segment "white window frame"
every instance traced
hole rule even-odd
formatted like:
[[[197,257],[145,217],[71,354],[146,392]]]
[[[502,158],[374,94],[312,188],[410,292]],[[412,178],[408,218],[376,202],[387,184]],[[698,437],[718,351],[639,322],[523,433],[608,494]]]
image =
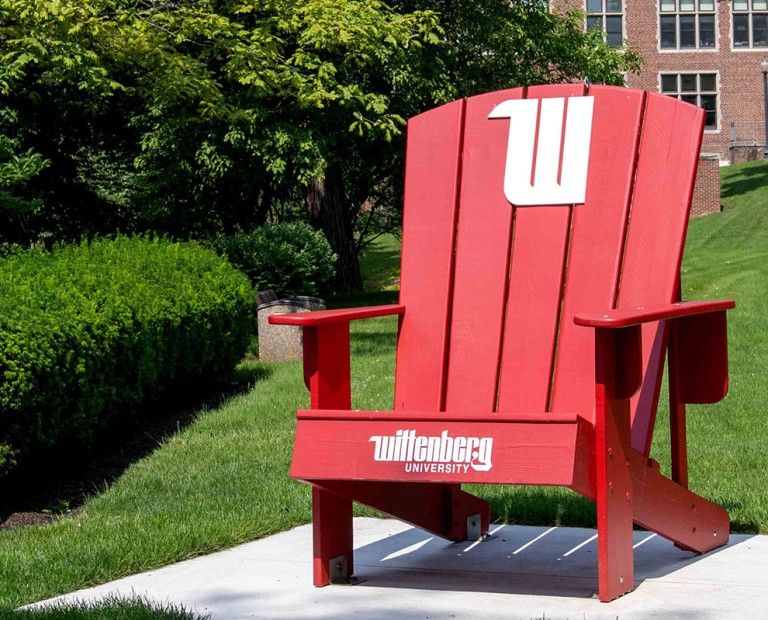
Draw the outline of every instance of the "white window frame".
[[[622,41],[621,45],[625,45],[627,40],[626,17],[626,0],[621,0],[621,13],[603,11],[592,13],[588,12],[588,0],[583,0],[585,19],[584,25],[586,33],[587,29],[587,18],[598,16],[601,18],[601,25],[604,35],[604,39],[607,43],[606,18],[608,16],[615,16],[620,15],[621,19],[622,37]],[[601,0],[603,9],[606,9],[606,0]]]
[[[733,0],[730,3],[730,35],[731,51],[738,52],[751,52],[764,50],[768,49],[768,45],[757,46],[753,45],[753,25],[752,14],[768,14],[768,8],[764,9],[753,9],[753,0],[748,0],[748,10],[736,10],[734,4]],[[735,42],[734,17],[735,14],[744,14],[748,15],[749,45],[743,46],[736,46]]]
[[[678,69],[664,70],[658,72],[658,92],[666,96],[672,96],[681,101],[681,94],[696,94],[697,98],[703,95],[716,95],[716,128],[704,128],[705,134],[720,134],[722,127],[721,98],[720,73],[718,70],[686,69]],[[681,74],[695,74],[697,77],[697,89],[695,93],[687,91],[681,92]],[[673,75],[677,76],[677,90],[675,94],[664,92],[662,89],[662,76]],[[698,77],[703,74],[715,76],[715,91],[702,91],[700,87],[700,77]]]
[[[714,0],[714,6],[713,10],[700,10],[700,0],[694,0],[695,6],[694,11],[680,11],[680,0],[675,0],[676,6],[676,11],[662,11],[662,0],[657,0],[657,25],[656,23],[657,51],[660,53],[688,53],[692,52],[701,53],[711,53],[719,51],[719,17],[718,4],[719,0]],[[695,37],[696,47],[684,48],[680,47],[680,15],[691,15],[695,17]],[[700,36],[699,15],[714,15],[714,47],[700,47]],[[661,20],[662,16],[676,16],[676,47],[662,47],[661,28]]]

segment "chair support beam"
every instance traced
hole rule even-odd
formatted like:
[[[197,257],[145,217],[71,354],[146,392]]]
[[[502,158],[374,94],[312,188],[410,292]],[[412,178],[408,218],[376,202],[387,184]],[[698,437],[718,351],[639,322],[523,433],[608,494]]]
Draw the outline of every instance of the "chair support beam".
[[[351,409],[350,342],[348,322],[305,328],[303,336],[305,383],[310,391],[310,402],[314,409]],[[315,586],[327,586],[333,581],[349,579],[354,569],[352,500],[320,488],[312,488],[313,539],[313,582]],[[332,570],[331,561],[341,564],[341,570]]]
[[[639,384],[639,376],[630,369],[638,365],[640,357],[640,331],[638,326],[623,330],[596,329],[596,396],[595,453],[598,544],[598,563],[599,597],[601,601],[610,601],[634,589],[633,548],[633,490],[629,467],[629,454],[632,450],[629,404],[629,397]],[[623,373],[619,370],[628,366],[631,371]]]

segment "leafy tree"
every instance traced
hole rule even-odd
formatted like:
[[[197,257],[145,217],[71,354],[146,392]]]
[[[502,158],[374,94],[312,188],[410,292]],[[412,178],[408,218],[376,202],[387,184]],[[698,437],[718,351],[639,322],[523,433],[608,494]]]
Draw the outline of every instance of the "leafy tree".
[[[40,173],[50,163],[39,154],[30,149],[23,152],[18,151],[19,141],[6,133],[0,133],[0,208],[21,218],[27,213],[32,211],[38,206],[34,200],[27,200],[17,194],[27,181]],[[13,112],[9,110],[0,110],[0,118],[5,113],[8,117],[13,118]]]
[[[397,113],[398,120],[457,98],[514,86],[581,80],[622,85],[624,72],[640,70],[640,58],[634,50],[609,48],[598,31],[584,32],[584,14],[572,11],[563,15],[549,12],[546,0],[397,0],[392,7],[404,14],[427,9],[437,11],[440,17],[440,29],[433,32],[432,43],[438,35],[437,45],[413,50],[399,62],[373,68],[366,76],[385,91],[388,109]],[[323,176],[310,184],[308,199],[310,214],[317,213],[334,250],[340,256],[344,285],[355,288],[360,286],[356,256],[372,238],[382,220],[385,227],[391,227],[399,222],[404,148],[402,132],[397,130],[383,134],[363,131],[366,126],[356,121],[346,133],[337,109],[328,109],[325,125],[336,130],[328,132],[322,155],[327,163]],[[361,79],[351,74],[347,79]]]
[[[511,85],[589,78],[594,81],[619,82],[623,71],[635,69],[639,61],[633,52],[607,48],[597,32],[584,33],[580,15],[555,16],[541,0],[436,0],[397,0],[391,5],[371,0],[0,0],[0,234],[6,240],[30,242],[42,238],[65,239],[98,232],[154,229],[180,236],[203,236],[257,226],[273,218],[306,217],[325,234],[337,256],[341,289],[362,286],[357,257],[373,231],[398,223],[405,118],[460,96]]]
[[[18,121],[19,131],[11,142],[39,166],[25,177],[25,187],[15,186],[16,195],[40,206],[24,226],[3,202],[4,235],[27,243],[40,237],[67,238],[85,233],[152,228],[179,235],[202,235],[262,224],[280,201],[302,200],[310,180],[325,177],[334,132],[348,133],[351,125],[368,139],[385,141],[402,128],[403,118],[389,108],[386,91],[375,82],[386,75],[378,68],[404,62],[409,51],[435,38],[437,16],[427,10],[400,15],[377,0],[337,1],[243,0],[237,2],[141,0],[0,0],[0,104]]]
[[[21,174],[5,183],[0,201],[0,229],[4,240],[27,242],[64,234],[78,235],[93,228],[109,230],[113,225],[104,204],[80,179],[81,161],[108,140],[112,149],[116,149],[118,141],[111,137],[111,127],[116,111],[110,102],[122,86],[114,81],[99,55],[97,42],[104,29],[94,6],[88,2],[64,2],[56,0],[0,0],[0,134],[4,135],[6,147],[1,156],[11,169],[23,163]]]

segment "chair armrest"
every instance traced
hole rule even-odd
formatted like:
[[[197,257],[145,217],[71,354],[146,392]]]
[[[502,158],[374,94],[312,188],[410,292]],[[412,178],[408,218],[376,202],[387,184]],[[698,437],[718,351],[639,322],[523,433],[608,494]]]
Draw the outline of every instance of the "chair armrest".
[[[322,310],[318,311],[277,314],[270,315],[268,319],[270,324],[309,327],[339,323],[369,318],[405,314],[405,305],[387,305],[342,309]]]
[[[299,326],[303,328],[303,367],[305,383],[310,392],[310,405],[312,409],[341,409],[346,410],[351,408],[350,347],[350,321],[368,318],[403,314],[406,310],[404,305],[378,306],[280,314],[273,314],[268,319],[270,324]]]
[[[581,314],[574,317],[574,322],[578,325],[595,328],[596,344],[596,355],[610,361],[602,363],[607,377],[611,366],[624,366],[621,374],[611,378],[615,394],[628,397],[632,395],[642,379],[642,365],[641,324],[664,320],[669,321],[669,346],[671,382],[675,383],[676,400],[680,403],[713,403],[723,399],[728,389],[727,321],[725,312],[735,307],[734,300],[703,302],[679,302],[655,306],[610,310],[602,314]]]
[[[702,314],[727,310],[734,308],[736,303],[732,300],[723,300],[719,301],[702,301],[680,302],[654,306],[625,309],[613,309],[601,314],[579,314],[574,317],[574,322],[581,326],[599,328],[623,328],[660,320],[673,319]]]

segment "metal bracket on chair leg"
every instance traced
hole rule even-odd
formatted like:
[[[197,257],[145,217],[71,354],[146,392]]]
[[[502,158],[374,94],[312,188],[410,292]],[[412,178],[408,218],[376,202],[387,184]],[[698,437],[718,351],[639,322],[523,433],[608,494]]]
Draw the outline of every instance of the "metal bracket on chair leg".
[[[348,584],[349,582],[348,566],[347,555],[341,555],[331,559],[329,562],[329,572],[331,584]]]
[[[366,580],[349,574],[347,555],[340,555],[330,560],[329,565],[329,574],[331,584],[338,585],[355,585]]]
[[[478,540],[482,539],[482,522],[481,515],[479,513],[468,516],[467,518],[467,540]]]

